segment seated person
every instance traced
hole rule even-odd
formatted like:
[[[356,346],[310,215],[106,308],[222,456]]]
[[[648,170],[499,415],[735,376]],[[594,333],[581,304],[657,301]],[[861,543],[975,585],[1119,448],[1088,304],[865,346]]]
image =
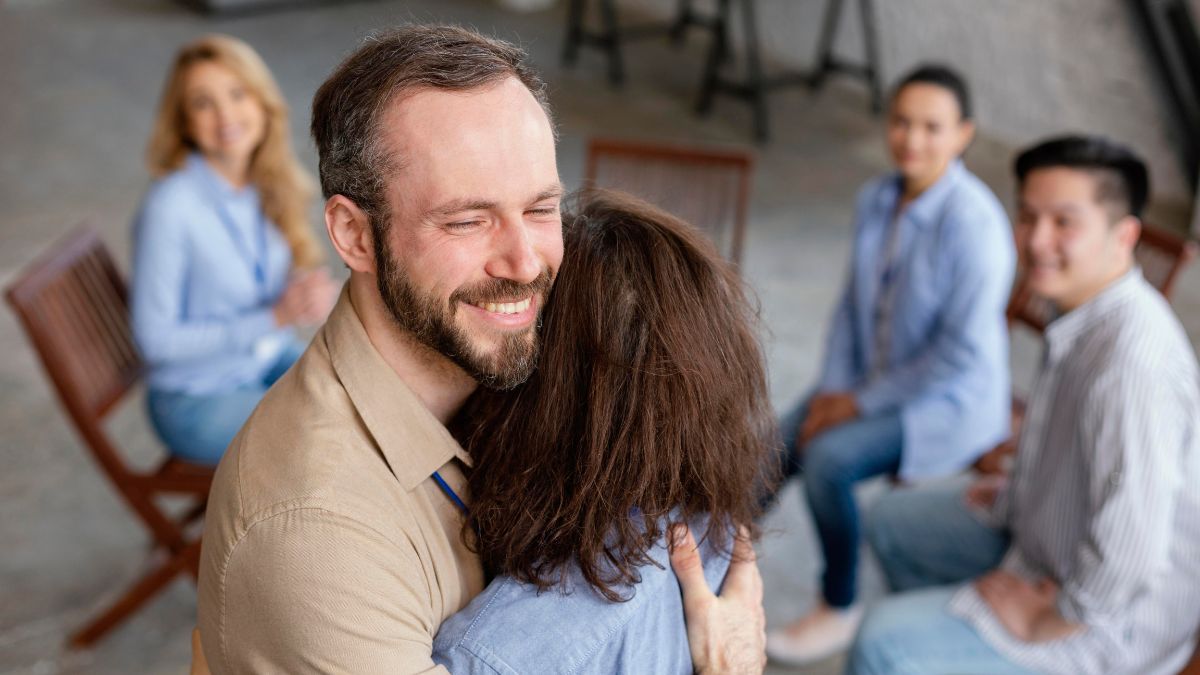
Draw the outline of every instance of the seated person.
[[[1165,299],[1144,280],[1132,257],[1149,188],[1146,167],[1131,151],[1100,137],[1065,137],[1046,142],[1022,153],[1015,163],[1020,192],[1017,234],[1033,290],[1055,304],[1059,313],[1045,330],[1045,353],[1030,397],[1011,479],[1001,489],[994,483],[974,486],[968,495],[978,517],[940,515],[966,510],[963,496],[944,490],[906,494],[904,508],[891,508],[902,496],[884,496],[874,513],[872,531],[892,533],[878,550],[890,577],[910,588],[940,584],[890,597],[867,615],[850,659],[849,672],[858,674],[1019,673],[1150,675],[1176,673],[1193,650],[1200,613],[1200,433],[1200,373],[1187,336]],[[1012,541],[998,566],[967,584],[946,584],[956,575],[979,575],[978,560],[953,569],[934,561],[948,540],[982,546],[981,558]]]
[[[753,329],[755,317],[735,271],[697,230],[658,209],[619,193],[595,192],[564,228],[564,260],[544,312],[543,346],[530,379],[510,391],[479,390],[459,415],[455,432],[473,459],[464,535],[478,551],[487,571],[499,576],[463,610],[443,623],[434,642],[434,659],[454,672],[692,673],[698,637],[686,633],[681,589],[668,559],[695,547],[689,535],[673,541],[669,534],[675,524],[690,523],[702,542],[703,573],[713,590],[748,581],[729,569],[729,555],[750,556],[749,537],[775,449],[762,355]]]
[[[821,596],[813,611],[768,635],[768,654],[777,661],[799,665],[822,659],[848,648],[862,615],[857,598],[859,519],[852,489],[861,481],[889,473],[907,482],[955,474],[1009,435],[1008,336],[1004,313],[1012,281],[1015,257],[1010,225],[1000,203],[986,185],[965,168],[960,157],[973,136],[972,112],[966,84],[958,74],[942,66],[925,66],[904,77],[891,95],[886,139],[897,170],[868,183],[858,195],[849,279],[835,312],[816,392],[779,423],[787,449],[787,473],[803,471],[804,493],[813,516],[824,559]]]
[[[210,35],[181,47],[167,79],[149,149],[149,165],[156,178],[144,198],[135,220],[131,308],[134,335],[148,367],[148,410],[154,428],[172,455],[197,463],[215,465],[267,389],[296,361],[305,346],[295,337],[294,326],[321,323],[333,305],[338,290],[319,263],[322,253],[305,214],[312,195],[311,180],[296,161],[290,145],[286,103],[265,64],[249,45],[229,36]]]

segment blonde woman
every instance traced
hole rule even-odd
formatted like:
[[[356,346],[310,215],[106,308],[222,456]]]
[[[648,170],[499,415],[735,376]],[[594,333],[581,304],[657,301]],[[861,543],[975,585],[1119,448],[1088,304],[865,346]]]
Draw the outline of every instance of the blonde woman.
[[[260,57],[245,42],[214,34],[184,46],[176,57],[165,86],[148,151],[149,168],[155,177],[135,218],[132,311],[134,333],[148,366],[148,406],[153,426],[173,454],[196,463],[215,464],[268,387],[296,360],[303,347],[295,337],[294,326],[321,323],[332,306],[337,291],[325,268],[319,267],[321,251],[306,218],[313,182],[296,160],[289,143],[288,111],[278,87]]]

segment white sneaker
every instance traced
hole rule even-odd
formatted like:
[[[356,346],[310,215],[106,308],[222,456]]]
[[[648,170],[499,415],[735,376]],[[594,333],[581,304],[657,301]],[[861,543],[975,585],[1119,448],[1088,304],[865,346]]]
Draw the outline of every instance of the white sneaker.
[[[780,664],[796,666],[812,664],[848,650],[856,634],[863,615],[862,606],[857,604],[844,609],[832,608],[822,603],[816,609],[785,627],[768,632],[766,644],[766,651],[770,659]]]

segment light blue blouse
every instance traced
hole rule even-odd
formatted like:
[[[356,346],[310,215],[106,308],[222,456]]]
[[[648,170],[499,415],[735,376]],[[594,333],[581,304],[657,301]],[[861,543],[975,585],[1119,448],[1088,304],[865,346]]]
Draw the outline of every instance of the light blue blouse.
[[[135,218],[131,309],[134,335],[149,369],[148,380],[151,389],[203,395],[229,391],[262,378],[291,334],[291,329],[276,328],[271,309],[286,285],[291,265],[291,250],[277,227],[263,216],[257,191],[251,186],[237,190],[214,171],[198,154],[191,154],[182,168],[152,183]]]
[[[609,675],[615,673],[644,673],[689,675],[694,672],[686,632],[681,592],[664,542],[651,549],[650,556],[659,566],[647,565],[640,568],[641,582],[621,592],[627,602],[609,602],[586,585],[577,567],[571,567],[566,591],[558,587],[539,593],[536,588],[507,577],[496,578],[468,606],[442,624],[434,641],[434,660],[456,675],[523,675],[536,673]],[[700,547],[705,577],[713,591],[718,593],[729,566],[729,559],[702,541]],[[702,532],[702,524],[693,523],[693,532]]]
[[[1014,278],[1015,252],[1012,230],[1004,210],[990,189],[957,160],[935,184],[908,205],[896,221],[898,232],[896,265],[888,276],[893,286],[886,365],[874,377],[876,318],[881,298],[885,249],[901,191],[899,177],[893,174],[870,182],[859,192],[849,279],[833,317],[818,391],[853,391],[862,414],[899,412],[904,432],[900,478],[913,480],[947,474],[959,470],[1010,435],[1010,383],[1007,328],[1004,313]]]

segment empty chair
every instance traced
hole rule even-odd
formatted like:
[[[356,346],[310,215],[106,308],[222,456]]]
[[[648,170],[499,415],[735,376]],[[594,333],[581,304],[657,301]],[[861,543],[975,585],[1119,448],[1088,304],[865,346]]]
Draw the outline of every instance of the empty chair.
[[[126,286],[106,248],[92,228],[81,225],[23,273],[7,290],[7,300],[18,316],[71,422],[105,475],[151,536],[154,563],[140,579],[97,617],[69,638],[73,646],[88,646],[135,611],[181,573],[188,572],[194,580],[198,572],[199,536],[188,536],[187,525],[201,516],[214,470],[168,458],[149,473],[132,467],[104,428],[104,422],[142,376],[142,363],[131,336]],[[166,495],[185,495],[193,500],[180,518],[169,515],[157,501]]]
[[[588,145],[585,178],[587,186],[622,190],[652,203],[691,223],[707,233],[724,257],[739,265],[743,252],[754,159],[750,152],[728,149],[701,148],[648,142],[607,139],[593,139]]]

